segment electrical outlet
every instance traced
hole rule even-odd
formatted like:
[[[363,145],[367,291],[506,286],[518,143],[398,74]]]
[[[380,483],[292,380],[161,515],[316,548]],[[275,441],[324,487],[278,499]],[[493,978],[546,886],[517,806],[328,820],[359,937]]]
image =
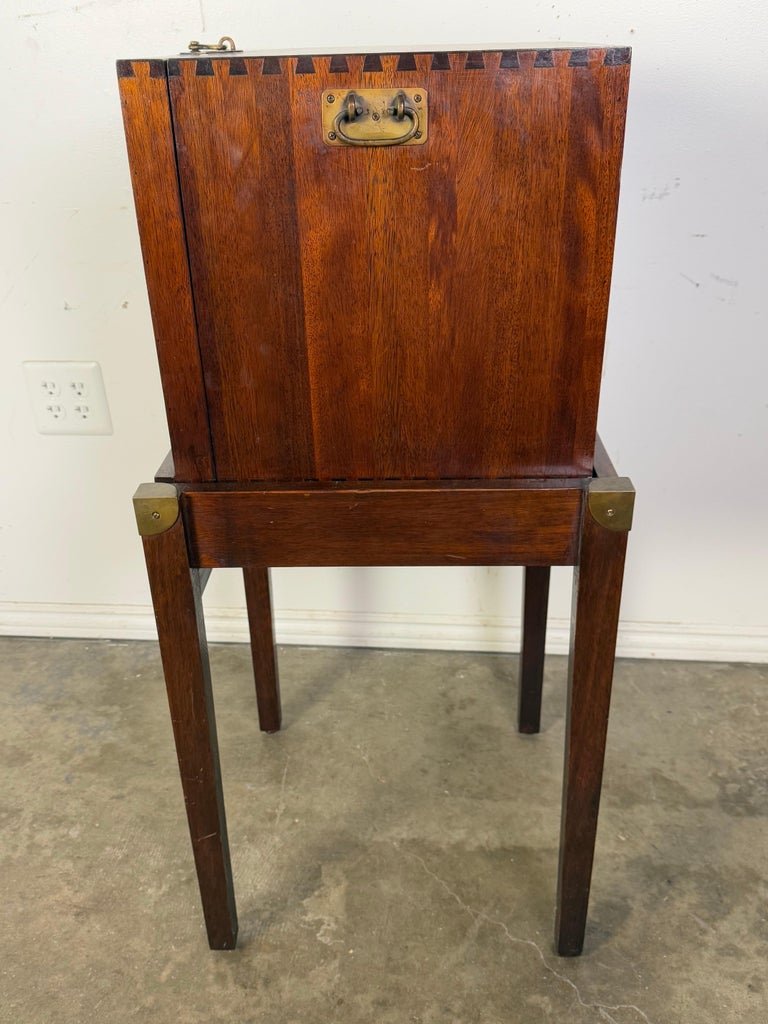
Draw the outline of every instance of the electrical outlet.
[[[112,425],[100,366],[97,362],[27,361],[22,364],[25,372],[29,394],[38,431],[44,434],[112,434]]]

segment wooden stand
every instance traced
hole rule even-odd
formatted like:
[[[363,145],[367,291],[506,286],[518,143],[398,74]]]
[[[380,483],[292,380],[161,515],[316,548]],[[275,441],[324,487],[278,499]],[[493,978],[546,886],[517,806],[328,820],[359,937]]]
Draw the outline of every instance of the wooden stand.
[[[595,434],[630,56],[625,49],[587,49],[260,57],[232,53],[118,63],[135,199],[172,444],[172,457],[133,498],[149,574],[187,812],[210,946],[232,949],[238,934],[200,597],[211,568],[238,567],[244,571],[260,727],[274,733],[282,724],[269,581],[270,566],[517,565],[526,567],[518,729],[538,732],[550,566],[576,565],[556,937],[557,952],[576,956],[583,945],[600,791],[625,549],[635,495],[628,479],[617,476]]]

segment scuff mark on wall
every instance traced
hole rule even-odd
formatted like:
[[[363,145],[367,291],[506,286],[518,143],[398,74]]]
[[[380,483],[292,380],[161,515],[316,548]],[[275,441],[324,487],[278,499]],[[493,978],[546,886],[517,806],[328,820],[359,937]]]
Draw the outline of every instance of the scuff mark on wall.
[[[658,200],[662,200],[668,197],[676,190],[680,188],[680,179],[676,177],[672,185],[666,184],[660,187],[655,186],[649,189],[643,189],[641,200],[642,202]]]
[[[96,5],[100,0],[89,0],[87,2],[76,4],[70,7],[50,9],[41,11],[29,12],[17,15],[18,20],[47,17],[60,14],[78,13],[83,10]]]
[[[724,277],[712,272],[709,276],[714,280],[729,287],[734,288],[738,287],[739,282],[737,280]]]

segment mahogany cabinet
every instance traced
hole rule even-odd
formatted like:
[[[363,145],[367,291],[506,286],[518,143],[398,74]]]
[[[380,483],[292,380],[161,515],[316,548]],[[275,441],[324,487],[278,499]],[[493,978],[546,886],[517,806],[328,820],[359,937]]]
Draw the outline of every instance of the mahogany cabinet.
[[[549,566],[576,565],[556,946],[563,955],[582,951],[626,541],[635,494],[628,479],[617,476],[595,435],[615,229],[630,60],[628,48],[587,47],[460,52],[252,55],[230,50],[118,62],[118,76],[142,249],[172,446],[171,458],[136,496],[209,940],[214,949],[234,946],[237,931],[200,595],[210,569],[235,565],[245,572],[260,722],[266,732],[280,727],[268,569],[272,566],[490,564],[525,566],[523,641],[519,690],[519,729],[538,731]]]

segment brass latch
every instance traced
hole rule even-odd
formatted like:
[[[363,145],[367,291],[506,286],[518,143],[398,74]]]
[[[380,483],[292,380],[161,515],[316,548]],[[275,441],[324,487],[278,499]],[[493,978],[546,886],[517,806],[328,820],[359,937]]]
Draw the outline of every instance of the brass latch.
[[[221,37],[217,43],[211,44],[204,43],[196,40],[190,41],[188,48],[189,52],[195,53],[206,52],[217,52],[229,50],[231,52],[237,52],[234,40],[230,37]]]
[[[421,145],[427,141],[427,92],[417,87],[405,89],[363,89],[337,93],[327,89],[322,95],[322,127],[324,140],[328,146],[374,146]]]

